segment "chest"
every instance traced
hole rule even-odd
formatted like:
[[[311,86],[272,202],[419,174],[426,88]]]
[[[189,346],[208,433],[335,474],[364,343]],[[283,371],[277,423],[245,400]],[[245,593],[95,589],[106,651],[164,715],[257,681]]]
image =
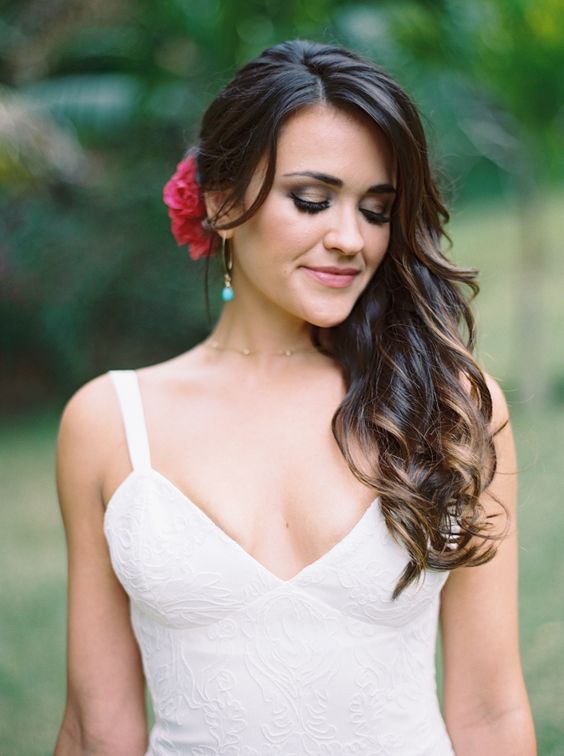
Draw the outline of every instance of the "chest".
[[[201,389],[170,401],[154,401],[146,393],[145,413],[153,467],[168,479],[225,533],[274,574],[287,579],[327,552],[353,529],[374,498],[374,492],[360,483],[349,469],[331,432],[331,421],[343,395],[334,387],[303,388],[290,394],[275,389],[256,391],[244,386],[229,392]]]

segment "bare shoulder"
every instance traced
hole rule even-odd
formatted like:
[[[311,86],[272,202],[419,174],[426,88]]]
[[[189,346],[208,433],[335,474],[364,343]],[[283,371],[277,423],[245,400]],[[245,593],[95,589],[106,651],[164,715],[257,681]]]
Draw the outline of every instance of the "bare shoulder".
[[[69,485],[73,487],[80,481],[82,487],[88,487],[90,491],[99,490],[106,464],[120,434],[117,407],[117,400],[110,375],[106,373],[92,379],[79,388],[67,401],[61,416],[57,441],[57,482],[59,489]]]
[[[190,383],[194,381],[209,379],[209,368],[213,363],[210,353],[203,344],[197,344],[189,350],[179,355],[159,363],[149,365],[135,370],[139,377],[145,384],[159,386],[181,381]]]
[[[79,388],[75,392],[68,400],[62,412],[60,426],[60,433],[75,435],[87,429],[92,429],[92,425],[103,427],[108,416],[115,403],[114,391],[109,373],[104,373],[90,380]]]
[[[118,398],[110,374],[106,372],[90,380],[79,388],[68,400],[61,415],[57,446],[57,455],[59,464],[75,466],[90,477],[96,477],[100,483],[104,477],[108,467],[115,464],[116,457],[125,445],[125,438]],[[196,374],[199,363],[197,349],[161,363],[139,368],[135,372],[148,387],[158,387],[180,376],[185,377]]]

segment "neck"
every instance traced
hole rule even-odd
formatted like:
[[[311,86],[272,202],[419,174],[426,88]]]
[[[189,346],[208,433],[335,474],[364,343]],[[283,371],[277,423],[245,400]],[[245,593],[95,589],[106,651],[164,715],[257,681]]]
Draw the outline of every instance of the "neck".
[[[249,312],[251,308],[235,301],[224,305],[222,313],[210,337],[223,347],[239,350],[248,350],[254,353],[278,353],[287,350],[299,350],[312,349],[312,328],[310,324],[298,319],[283,315],[268,317],[263,308],[257,314]]]

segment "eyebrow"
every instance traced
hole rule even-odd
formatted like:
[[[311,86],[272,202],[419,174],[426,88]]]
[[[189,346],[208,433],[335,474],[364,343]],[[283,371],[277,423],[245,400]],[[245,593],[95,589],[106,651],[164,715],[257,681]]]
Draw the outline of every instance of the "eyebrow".
[[[340,179],[330,175],[313,171],[303,171],[284,174],[285,177],[298,176],[313,178],[314,179],[332,186],[342,187],[344,182]],[[397,192],[395,188],[392,184],[387,183],[373,185],[367,189],[367,194],[389,194]]]

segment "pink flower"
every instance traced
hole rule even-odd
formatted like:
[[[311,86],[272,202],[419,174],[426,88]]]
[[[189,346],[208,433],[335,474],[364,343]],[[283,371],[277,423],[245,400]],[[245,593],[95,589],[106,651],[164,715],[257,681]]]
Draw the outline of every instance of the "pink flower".
[[[202,226],[202,222],[206,217],[206,211],[197,177],[197,167],[195,155],[191,153],[179,163],[174,174],[164,187],[163,194],[163,199],[168,208],[168,212],[171,222],[173,235],[178,245],[188,245],[190,257],[195,260],[214,254],[211,236]]]

